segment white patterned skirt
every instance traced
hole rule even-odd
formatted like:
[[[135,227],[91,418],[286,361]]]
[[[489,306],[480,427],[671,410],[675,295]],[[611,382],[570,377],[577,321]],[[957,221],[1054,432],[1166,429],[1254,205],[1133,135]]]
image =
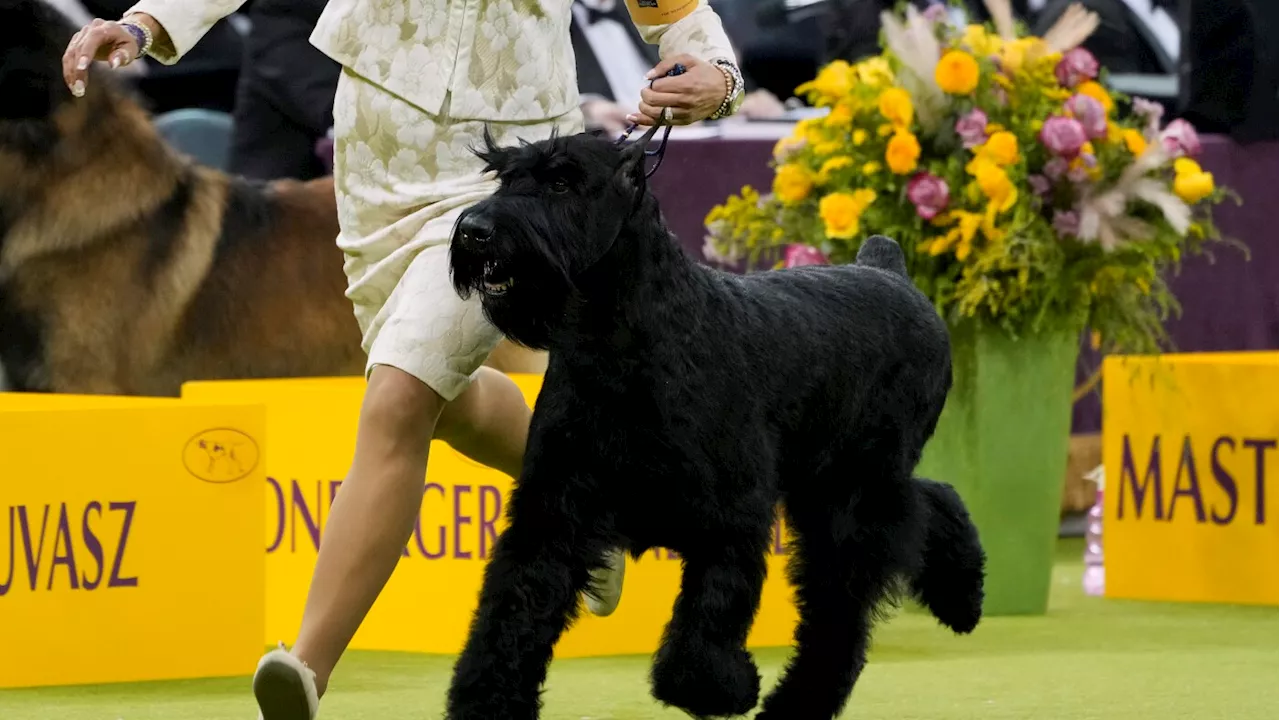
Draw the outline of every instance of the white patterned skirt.
[[[447,99],[440,115],[432,115],[345,69],[338,83],[334,109],[335,130],[334,171],[340,227],[339,246],[344,251],[348,290],[363,336],[363,347],[368,356],[366,375],[376,365],[389,365],[417,377],[449,402],[458,396],[502,337],[483,315],[477,296],[464,301],[457,296],[449,280],[448,247],[455,222],[460,212],[495,191],[497,184],[470,149],[481,147],[485,121],[450,119]],[[554,132],[570,134],[582,131],[582,115],[577,109],[558,118],[529,122],[487,122],[491,133],[499,144],[543,140]]]

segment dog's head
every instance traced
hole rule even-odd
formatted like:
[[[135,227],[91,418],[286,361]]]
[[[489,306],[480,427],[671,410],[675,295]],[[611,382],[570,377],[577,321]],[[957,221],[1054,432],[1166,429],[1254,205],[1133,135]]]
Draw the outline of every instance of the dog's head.
[[[626,223],[648,193],[645,181],[645,147],[656,129],[652,129],[638,141],[623,145],[586,133],[498,148],[486,132],[484,148],[476,152],[500,183],[494,194],[465,211],[456,224],[451,245],[451,271],[454,287],[463,298],[479,292],[487,316],[509,338],[526,346],[545,350],[580,277],[610,251]]]
[[[61,105],[71,101],[72,97],[62,77],[62,57],[75,31],[68,19],[42,0],[0,0],[0,123],[43,120],[51,117]]]

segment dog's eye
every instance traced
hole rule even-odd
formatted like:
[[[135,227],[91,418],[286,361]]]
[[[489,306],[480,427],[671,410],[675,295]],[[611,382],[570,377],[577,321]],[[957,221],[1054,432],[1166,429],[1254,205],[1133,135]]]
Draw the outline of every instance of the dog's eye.
[[[558,177],[552,179],[550,184],[552,192],[558,194],[563,194],[569,191],[569,186],[567,182],[564,178]]]

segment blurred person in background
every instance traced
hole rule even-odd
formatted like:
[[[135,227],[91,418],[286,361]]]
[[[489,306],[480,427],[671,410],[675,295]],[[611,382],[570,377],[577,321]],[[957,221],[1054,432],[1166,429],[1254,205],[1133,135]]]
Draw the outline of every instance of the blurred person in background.
[[[329,0],[310,40],[343,67],[334,101],[335,183],[348,289],[368,352],[367,382],[351,469],[331,507],[295,645],[267,652],[258,665],[253,685],[263,720],[312,720],[337,662],[395,568],[420,511],[431,439],[439,437],[470,458],[518,478],[531,416],[518,385],[501,373],[481,366],[502,336],[484,317],[479,297],[459,298],[449,279],[449,244],[462,211],[493,193],[498,183],[474,152],[486,130],[500,146],[579,132],[583,127],[570,33],[571,0],[518,3],[493,0]],[[663,60],[645,74],[654,79],[627,120],[643,125],[684,125],[736,113],[744,97],[742,77],[719,19],[705,0],[685,3],[662,24],[645,24],[647,3],[632,7],[639,35],[658,46]],[[143,0],[114,21],[95,20],[73,35],[63,59],[64,78],[74,97],[84,96],[92,61],[123,66],[146,54],[168,66],[177,63],[221,20],[238,9],[244,0]],[[610,614],[620,598],[625,556],[614,550],[593,570],[587,609],[598,615]],[[680,76],[664,77],[678,62],[687,69]]]
[[[310,43],[309,38],[328,0],[255,0],[248,13],[251,26],[245,41],[245,52],[233,115],[234,125],[229,156],[228,171],[251,178],[265,180],[284,178],[308,180],[328,174],[329,170],[316,152],[317,142],[326,137],[333,124],[333,102],[342,67]]]

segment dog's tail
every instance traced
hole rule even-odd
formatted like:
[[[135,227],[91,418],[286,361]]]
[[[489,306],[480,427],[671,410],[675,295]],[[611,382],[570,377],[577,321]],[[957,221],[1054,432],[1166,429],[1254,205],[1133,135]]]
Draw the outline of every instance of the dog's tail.
[[[923,549],[915,574],[908,580],[912,595],[927,607],[937,620],[957,633],[969,633],[976,627],[981,617],[984,596],[985,554],[979,541],[978,533],[961,498],[951,485],[920,478],[913,478],[912,482],[920,494],[926,519]]]
[[[903,251],[897,242],[883,235],[873,235],[865,240],[858,251],[855,260],[855,265],[879,268],[906,277],[908,276]]]

